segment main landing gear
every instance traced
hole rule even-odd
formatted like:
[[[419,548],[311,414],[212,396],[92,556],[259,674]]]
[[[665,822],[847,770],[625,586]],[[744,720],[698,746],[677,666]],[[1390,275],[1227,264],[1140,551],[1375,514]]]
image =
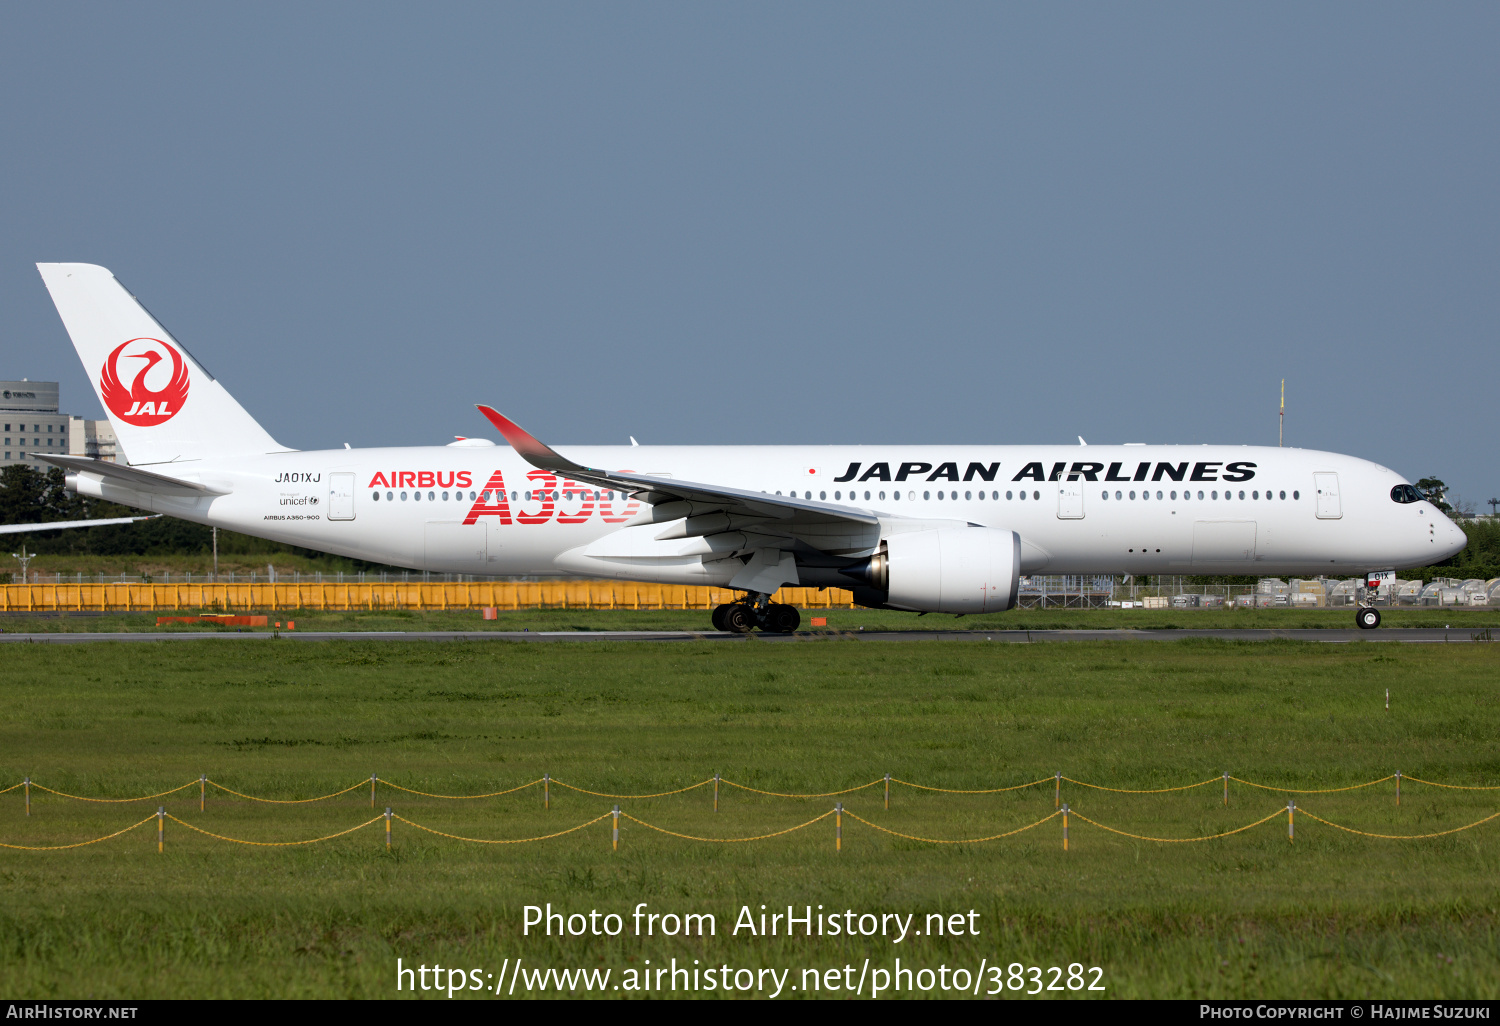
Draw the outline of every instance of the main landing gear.
[[[722,604],[714,608],[711,617],[715,630],[746,634],[757,628],[768,633],[790,634],[796,631],[801,621],[800,612],[792,605],[764,602],[759,605],[750,600]]]
[[[1375,629],[1380,625],[1381,619],[1379,611],[1373,607],[1361,607],[1357,613],[1357,622],[1359,627],[1363,629]]]

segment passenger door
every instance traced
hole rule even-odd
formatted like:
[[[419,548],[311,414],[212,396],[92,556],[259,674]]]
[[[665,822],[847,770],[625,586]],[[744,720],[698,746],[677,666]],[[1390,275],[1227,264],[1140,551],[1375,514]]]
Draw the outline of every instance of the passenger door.
[[[1337,474],[1332,472],[1314,473],[1317,508],[1316,506],[1316,517],[1322,519],[1341,519],[1341,506]]]
[[[354,481],[355,475],[351,473],[338,472],[330,474],[327,520],[355,520],[354,501]]]
[[[1079,481],[1059,483],[1058,504],[1057,516],[1061,519],[1084,519],[1084,509],[1083,482]]]

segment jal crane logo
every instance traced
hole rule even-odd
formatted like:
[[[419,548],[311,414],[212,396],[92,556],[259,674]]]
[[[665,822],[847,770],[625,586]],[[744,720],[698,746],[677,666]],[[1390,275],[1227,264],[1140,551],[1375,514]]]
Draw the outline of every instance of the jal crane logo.
[[[111,352],[105,360],[99,384],[101,396],[109,411],[128,425],[147,427],[164,423],[180,411],[189,391],[189,376],[186,361],[174,347],[155,338],[135,338],[122,344]],[[163,375],[167,375],[165,386],[156,390],[150,388],[148,378],[155,377],[158,383]],[[170,359],[170,373],[165,368],[153,376],[156,365]],[[124,372],[128,379],[121,374],[121,361],[126,361]]]

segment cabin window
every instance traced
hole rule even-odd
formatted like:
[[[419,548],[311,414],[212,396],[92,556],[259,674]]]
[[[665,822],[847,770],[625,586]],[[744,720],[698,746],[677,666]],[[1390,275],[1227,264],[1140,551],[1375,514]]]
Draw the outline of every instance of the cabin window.
[[[1008,490],[1006,493],[1006,497],[1007,501],[1012,500],[1013,498],[1013,492]]]
[[[1258,491],[1252,491],[1251,496],[1252,494],[1252,499],[1259,499],[1259,495]]]
[[[819,491],[819,500],[826,500],[826,491]]]
[[[923,500],[930,500],[930,493],[924,490],[923,495]]]
[[[380,496],[378,491],[372,493],[372,497],[375,501],[379,501]]]
[[[965,493],[965,499],[967,500],[971,498],[971,494],[968,490]],[[980,496],[982,500],[982,493],[981,491]]]
[[[1242,489],[1238,493],[1238,498],[1243,501],[1245,498],[1245,493]]]
[[[442,494],[442,498],[444,501],[448,501],[450,497],[448,492],[444,491]]]
[[[1293,500],[1297,500],[1300,499],[1300,491],[1294,490],[1292,494]]]
[[[1118,490],[1115,493],[1115,499],[1120,501],[1123,497],[1123,493]]]
[[[1217,500],[1218,496],[1217,491],[1211,491],[1211,499]]]
[[[1106,490],[1101,493],[1101,498],[1104,500],[1108,500],[1109,496],[1109,492]]]
[[[407,501],[407,494],[404,490],[400,494],[401,501]]]
[[[394,497],[393,493],[391,491],[387,491],[386,496],[386,501],[393,501]]]
[[[881,500],[885,500],[885,492],[882,491],[878,493]]]

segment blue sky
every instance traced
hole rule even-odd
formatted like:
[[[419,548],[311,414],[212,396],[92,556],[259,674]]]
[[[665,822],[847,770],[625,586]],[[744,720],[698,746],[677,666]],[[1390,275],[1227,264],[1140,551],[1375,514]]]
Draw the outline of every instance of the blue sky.
[[[108,265],[283,443],[299,447],[439,443],[486,429],[471,404],[490,402],[551,442],[1075,442],[1275,443],[1278,380],[1288,379],[1287,442],[1370,457],[1409,476],[1440,475],[1471,501],[1500,495],[1500,452],[1494,443],[1500,358],[1500,8],[1493,4],[770,4],[105,5],[10,3],[0,14],[0,304],[8,322],[0,376],[60,380],[71,412],[101,415],[32,263],[73,259]]]

